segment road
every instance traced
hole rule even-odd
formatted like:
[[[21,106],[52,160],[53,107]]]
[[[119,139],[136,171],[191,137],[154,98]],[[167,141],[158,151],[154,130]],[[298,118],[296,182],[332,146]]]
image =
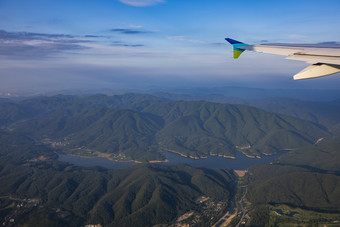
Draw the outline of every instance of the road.
[[[227,213],[216,222],[212,227],[218,227],[227,226],[233,218],[237,215],[236,210],[236,205],[235,198],[234,196],[233,203],[232,202],[231,206]]]
[[[232,219],[240,213],[242,214],[238,223],[235,227],[239,227],[242,222],[243,219],[247,212],[247,210],[244,206],[243,203],[248,191],[248,187],[246,186],[244,195],[243,195],[239,201],[240,207],[241,208],[239,212],[237,212],[236,205],[236,194],[234,195],[233,202],[231,205],[231,206],[227,213],[216,222],[212,227],[218,227],[229,226],[230,223]]]
[[[244,217],[247,211],[243,205],[244,199],[247,193],[248,187],[246,187],[246,190],[243,196],[242,197],[239,202],[242,212],[242,214],[240,220],[236,226],[234,227],[239,227],[240,223],[241,224]]]

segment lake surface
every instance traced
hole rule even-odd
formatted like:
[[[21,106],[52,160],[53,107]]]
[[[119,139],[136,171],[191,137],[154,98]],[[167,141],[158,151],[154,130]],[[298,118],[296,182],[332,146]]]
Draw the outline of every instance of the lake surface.
[[[216,156],[208,156],[208,158],[195,160],[197,159],[186,158],[174,153],[168,152],[167,151],[166,156],[169,162],[164,164],[174,164],[185,163],[190,165],[194,167],[204,167],[214,169],[220,169],[231,168],[235,170],[243,170],[247,169],[250,165],[269,163],[282,155],[287,152],[281,152],[277,154],[269,156],[264,156],[261,158],[250,158],[246,156],[240,152],[236,152],[236,159],[225,158]]]
[[[264,156],[261,158],[249,158],[240,152],[236,152],[236,159],[232,159],[214,156],[209,156],[208,158],[195,160],[197,159],[186,158],[174,153],[170,152],[166,152],[166,156],[169,162],[165,163],[158,163],[164,165],[170,165],[184,163],[190,165],[194,167],[204,167],[214,169],[220,169],[231,168],[235,170],[244,170],[251,166],[251,165],[269,163],[287,152],[283,151],[277,154],[269,156]],[[87,158],[83,157],[73,156],[59,154],[58,160],[70,163],[79,166],[87,167],[94,166],[99,166],[110,169],[120,169],[131,166],[137,163],[131,162],[117,162],[109,160],[105,158],[95,157],[97,158]]]

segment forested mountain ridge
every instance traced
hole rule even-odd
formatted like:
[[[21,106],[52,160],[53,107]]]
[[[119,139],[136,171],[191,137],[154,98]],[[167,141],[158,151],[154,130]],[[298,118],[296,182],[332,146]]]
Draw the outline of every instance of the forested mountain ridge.
[[[240,98],[243,96],[239,94],[236,96],[225,96],[219,93],[202,95],[175,94],[167,93],[155,93],[158,97],[167,98],[173,101],[183,100],[190,101],[205,100],[203,101],[232,104],[241,104],[258,108],[271,112],[282,114],[313,122],[324,126],[328,128],[328,130],[338,134],[340,133],[340,101],[336,95],[333,101],[309,101],[300,99],[301,97],[297,94],[293,97],[288,98],[283,95],[274,97],[261,97],[251,96]],[[319,92],[315,92],[316,95]]]
[[[337,223],[340,211],[340,141],[338,137],[324,139],[316,145],[307,146],[294,151],[291,151],[279,158],[271,164],[257,165],[250,167],[245,177],[245,181],[243,186],[247,188],[246,199],[252,204],[247,208],[254,211],[250,214],[256,226],[268,225],[270,220],[273,225],[283,222],[290,223],[311,225],[316,223],[323,224]],[[300,215],[293,216],[285,215],[279,218],[273,210],[278,209],[282,209],[282,205],[286,205],[284,208],[289,215],[289,209]],[[302,215],[305,211],[313,212],[310,217]],[[326,213],[334,214],[333,216]],[[267,206],[267,209],[262,208]]]
[[[231,170],[219,170],[197,169],[186,165],[162,166],[151,164],[143,164],[120,170],[108,170],[96,167],[90,168],[77,167],[56,161],[57,154],[52,151],[60,151],[70,154],[95,156],[99,155],[117,160],[136,160],[144,162],[166,159],[163,150],[170,150],[190,157],[204,157],[210,155],[232,156],[239,151],[251,156],[256,156],[274,153],[282,149],[295,148],[269,165],[259,165],[250,167],[240,190],[248,189],[245,197],[251,204],[250,215],[253,226],[264,226],[263,224],[255,225],[256,220],[267,220],[268,214],[275,218],[270,221],[280,220],[270,210],[282,205],[311,211],[340,213],[339,170],[339,138],[329,126],[338,121],[336,103],[325,104],[329,109],[320,110],[303,102],[268,104],[276,112],[284,112],[286,107],[287,114],[297,111],[295,115],[302,118],[309,116],[307,121],[290,116],[272,113],[256,108],[243,105],[221,104],[203,101],[172,101],[148,95],[127,94],[120,96],[97,95],[84,97],[68,96],[39,97],[13,102],[4,100],[0,102],[0,180],[7,183],[0,187],[0,217],[15,217],[19,224],[50,226],[95,224],[100,223],[106,226],[129,226],[133,223],[140,223],[140,227],[161,224],[174,224],[179,216],[192,210],[195,214],[187,222],[200,220],[200,224],[208,226],[217,221],[209,218],[218,218],[228,205],[235,190],[235,179]],[[212,203],[212,210],[207,211],[205,205],[198,205],[197,200],[202,196],[209,197],[208,204]],[[308,109],[316,111],[315,115],[298,110],[299,104],[303,110]],[[222,208],[209,217],[200,215],[212,212],[217,207]],[[254,212],[262,207],[271,207],[258,213]],[[329,114],[330,109],[336,111]]]
[[[320,138],[331,135],[326,128],[313,123],[292,117],[272,113],[243,105],[220,104],[202,101],[169,101],[149,95],[129,95],[115,96],[99,95],[84,97],[64,96],[42,97],[30,99],[17,103],[0,103],[3,107],[0,111],[2,126],[10,130],[16,130],[27,134],[36,139],[48,139],[53,142],[63,143],[62,149],[80,155],[96,155],[104,153],[114,160],[135,160],[145,162],[155,160],[164,160],[163,150],[174,151],[183,155],[197,158],[212,155],[218,155],[228,157],[235,157],[235,152],[239,151],[251,157],[273,154],[282,149],[291,149],[314,143]],[[6,109],[6,105],[11,107]]]
[[[158,139],[162,145],[173,150],[177,150],[184,154],[188,153],[193,156],[201,155],[216,154],[228,156],[234,156],[234,152],[239,151],[243,152],[248,155],[272,154],[281,149],[292,148],[310,143],[317,137],[327,136],[327,132],[315,125],[298,119],[282,115],[276,115],[256,108],[252,108],[242,105],[231,105],[211,103],[202,101],[194,101],[188,102],[179,101],[175,102],[157,104],[143,110],[163,117],[166,126],[157,134]]]
[[[245,101],[244,104],[255,107],[263,109],[270,112],[283,114],[314,122],[318,124],[322,125],[328,128],[328,130],[336,134],[340,134],[340,101],[339,99],[332,101],[324,102],[320,102],[304,101],[296,99],[278,98],[274,98],[270,99],[249,101]]]
[[[209,225],[201,214],[203,207],[196,202],[197,198],[204,196],[214,204],[220,203],[224,206],[218,211],[210,211],[212,216],[207,220],[214,221],[228,205],[236,189],[236,182],[232,169],[220,170],[198,169],[185,165],[165,166],[153,164],[142,164],[120,170],[109,170],[97,167],[89,168],[83,168],[56,161],[56,154],[44,144],[39,144],[22,134],[0,132],[0,181],[4,182],[0,188],[0,222],[8,224],[12,218],[17,225],[36,226],[82,226],[86,224],[101,224],[105,226],[150,226],[158,224],[164,224],[175,223],[177,217],[193,209],[197,215],[197,220],[203,224]]]

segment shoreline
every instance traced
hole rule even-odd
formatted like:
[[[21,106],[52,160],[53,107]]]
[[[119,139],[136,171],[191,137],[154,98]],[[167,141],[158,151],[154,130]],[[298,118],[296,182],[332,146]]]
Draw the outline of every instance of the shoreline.
[[[145,162],[140,161],[136,160],[118,160],[111,157],[111,154],[97,152],[91,156],[87,155],[75,154],[71,154],[64,152],[55,152],[56,154],[60,154],[70,156],[85,158],[104,158],[114,162],[124,163],[131,162],[138,164],[155,163],[168,163],[169,161],[168,159],[162,160],[152,160]],[[165,152],[170,152],[181,156],[185,158],[193,159],[195,160],[206,159],[210,157],[219,157],[224,158],[231,159],[235,160],[237,158],[235,156],[231,156],[219,154],[209,153],[208,155],[210,156],[195,157],[197,156],[187,155],[183,154],[177,151],[172,150],[168,149],[164,149]],[[240,152],[244,155],[249,158],[262,158],[259,156],[252,156],[245,154],[242,152]]]
[[[161,160],[154,160],[146,161],[130,160],[121,160],[115,159],[111,157],[112,154],[97,152],[93,153],[90,155],[75,154],[71,154],[66,152],[60,151],[59,152],[55,151],[57,155],[61,154],[62,155],[78,157],[83,158],[104,158],[110,161],[116,162],[119,163],[129,163],[129,162],[137,164],[144,164],[151,163],[149,164],[158,163],[169,163],[169,159]],[[209,153],[208,156],[204,156],[198,157],[190,155],[186,155],[177,151],[163,148],[163,151],[173,153],[182,157],[195,160],[207,159],[210,157],[217,157],[235,160],[236,158],[237,160],[236,156],[232,156],[220,154]],[[252,155],[246,154],[241,151],[237,151],[239,152],[248,158],[255,159],[261,159],[262,157],[258,155]],[[275,155],[275,154],[264,154],[262,155],[268,156]]]
[[[219,154],[209,153],[208,156],[195,157],[196,156],[186,155],[181,153],[177,151],[168,149],[164,149],[164,151],[165,151],[177,154],[185,158],[188,158],[197,160],[201,159],[205,159],[209,158],[209,156],[214,157],[218,156],[219,157],[231,159],[236,159],[236,157],[235,156],[231,156]]]
[[[89,156],[85,155],[77,154],[70,154],[63,152],[60,153],[56,152],[54,152],[58,155],[62,154],[63,155],[76,157],[85,158],[104,158],[111,161],[121,163],[125,163],[132,162],[137,164],[156,163],[167,163],[170,161],[166,159],[164,160],[153,160],[145,162],[140,161],[136,160],[117,160],[110,157],[109,158],[110,154],[101,153],[98,155]]]
[[[234,156],[223,155],[219,154],[209,153],[209,155],[214,157],[215,156],[226,158],[232,159],[236,159],[236,157]]]
[[[117,161],[107,158],[110,156],[106,154],[106,158],[95,156],[94,156],[92,152],[91,156],[83,156],[79,154],[72,154],[68,155],[67,153],[60,152],[58,160],[68,162],[76,165],[83,166],[91,166],[95,165],[102,166],[108,169],[118,169],[136,165],[137,163],[141,163],[145,164],[150,163],[154,163],[154,165],[166,165],[187,164],[194,167],[202,167],[214,169],[221,169],[230,168],[236,170],[246,170],[250,166],[255,164],[270,163],[279,156],[275,154],[272,158],[267,156],[262,159],[253,158],[249,158],[240,152],[241,153],[236,153],[236,158],[234,159],[216,156],[210,156],[206,159],[199,159],[186,158],[177,154],[173,152],[163,151],[166,156],[163,160],[151,160],[143,162],[138,161],[134,160],[121,160]],[[112,155],[115,157],[124,158],[122,155]]]

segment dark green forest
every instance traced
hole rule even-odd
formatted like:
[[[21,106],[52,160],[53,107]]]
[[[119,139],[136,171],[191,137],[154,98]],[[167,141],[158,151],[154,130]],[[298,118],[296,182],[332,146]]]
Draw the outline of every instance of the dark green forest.
[[[337,137],[322,140],[319,144],[298,149],[282,156],[272,164],[258,165],[250,167],[246,177],[246,184],[248,188],[247,199],[251,202],[254,209],[268,205],[276,206],[283,204],[293,208],[301,208],[308,211],[312,211],[320,213],[329,213],[340,214],[340,139]],[[261,209],[265,216],[269,216],[269,209]],[[324,218],[320,218],[313,221],[316,223],[328,220]],[[257,223],[262,217],[256,217]]]
[[[14,103],[0,103],[1,126],[7,130],[18,131],[28,135],[37,140],[58,144],[61,151],[79,155],[97,155],[101,153],[109,154],[113,160],[134,160],[144,162],[165,159],[163,151],[172,151],[195,158],[217,155],[229,157],[235,157],[235,152],[239,151],[251,157],[274,154],[283,149],[291,149],[306,145],[313,144],[320,138],[331,135],[329,130],[322,125],[285,115],[275,114],[256,108],[243,105],[222,104],[203,101],[170,101],[154,96],[129,94],[120,96],[99,95],[84,97],[66,96],[38,97]]]
[[[285,149],[285,154],[270,164],[251,166],[238,188],[240,196],[247,187],[246,197],[252,226],[276,225],[279,219],[272,220],[273,207],[282,205],[320,213],[340,213],[340,141],[339,136],[340,106],[337,102],[315,103],[293,100],[278,99],[251,102],[254,107],[241,104],[224,104],[205,101],[185,101],[169,99],[164,96],[127,94],[121,95],[66,96],[38,97],[17,100],[1,99],[0,107],[0,221],[9,225],[25,226],[79,226],[87,224],[101,224],[105,226],[147,226],[175,224],[177,218],[191,210],[196,214],[184,222],[196,226],[209,226],[217,221],[230,207],[237,189],[237,179],[232,169],[216,170],[191,167],[187,165],[162,165],[146,163],[155,160],[165,160],[165,151],[171,151],[195,158],[200,158],[215,155],[234,157],[237,151],[252,157],[275,154]],[[99,167],[84,168],[57,161],[58,153],[86,156],[101,156],[120,161],[136,160],[144,163],[120,170],[110,170]],[[196,201],[201,197],[208,198],[208,203],[201,204]]]
[[[340,142],[339,138],[331,138],[323,141],[315,146],[305,147],[282,156],[271,165],[260,165],[249,168],[249,180],[250,182],[249,187],[251,191],[248,198],[255,204],[267,203],[278,204],[284,204],[322,211],[340,211]]]
[[[174,222],[178,216],[197,206],[195,201],[199,197],[204,195],[215,201],[223,201],[228,203],[236,189],[235,177],[232,170],[220,170],[198,169],[185,165],[165,166],[153,164],[142,164],[120,170],[109,170],[98,167],[88,168],[83,168],[56,161],[56,155],[50,148],[40,144],[21,134],[1,133],[0,138],[0,180],[2,184],[0,188],[0,216],[2,224],[9,217],[13,218],[18,225],[33,226],[80,226],[86,224],[101,224],[105,226],[151,226],[157,224],[166,224]],[[29,205],[33,201],[37,202],[39,206]],[[19,204],[25,205],[18,208]]]

